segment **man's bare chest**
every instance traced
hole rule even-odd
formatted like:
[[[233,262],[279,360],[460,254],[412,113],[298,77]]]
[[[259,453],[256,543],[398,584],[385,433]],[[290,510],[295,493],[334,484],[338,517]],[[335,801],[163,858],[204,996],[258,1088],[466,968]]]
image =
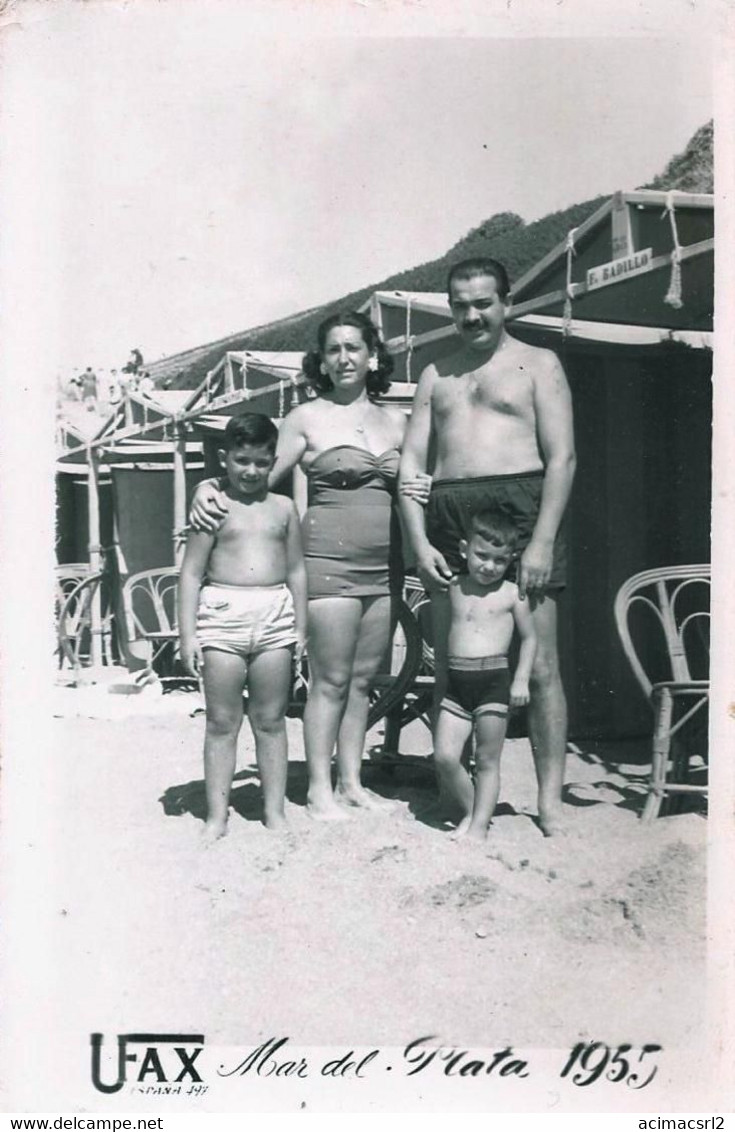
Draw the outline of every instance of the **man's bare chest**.
[[[433,408],[437,416],[449,419],[478,413],[527,418],[533,415],[533,386],[529,376],[515,367],[511,370],[490,373],[479,371],[444,378],[434,387]]]

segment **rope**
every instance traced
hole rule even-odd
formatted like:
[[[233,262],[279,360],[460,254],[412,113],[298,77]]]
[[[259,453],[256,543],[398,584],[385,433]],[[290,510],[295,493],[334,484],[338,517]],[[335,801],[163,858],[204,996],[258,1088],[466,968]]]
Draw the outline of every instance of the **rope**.
[[[279,398],[278,419],[282,420],[285,414],[285,381],[282,377],[279,384]]]
[[[673,239],[673,249],[671,255],[671,275],[669,287],[664,302],[677,310],[683,306],[682,297],[681,266],[681,247],[679,242],[674,201],[674,191],[669,191],[666,196],[666,203],[664,212],[661,217],[668,215]]]
[[[412,379],[411,372],[412,356],[414,347],[413,338],[411,334],[411,297],[408,295],[406,310],[406,373],[407,381],[410,385]]]
[[[572,319],[572,301],[574,297],[574,292],[572,280],[572,267],[573,259],[576,255],[575,244],[576,227],[569,230],[566,240],[566,295],[563,312],[562,331],[563,338],[565,338],[570,334]]]

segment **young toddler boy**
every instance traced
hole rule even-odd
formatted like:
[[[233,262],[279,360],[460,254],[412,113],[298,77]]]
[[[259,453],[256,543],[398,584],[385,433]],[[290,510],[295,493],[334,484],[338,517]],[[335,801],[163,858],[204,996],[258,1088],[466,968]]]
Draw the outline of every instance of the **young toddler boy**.
[[[467,565],[467,572],[457,575],[450,586],[449,673],[447,691],[441,703],[435,735],[435,761],[442,788],[466,812],[453,836],[485,837],[497,803],[500,785],[500,758],[506,732],[508,710],[529,702],[529,680],[538,641],[527,601],[520,599],[517,585],[504,576],[517,554],[519,532],[511,520],[500,511],[485,510],[472,517],[468,538],[460,541],[459,550]],[[463,748],[474,729],[475,743],[475,785],[461,761]],[[507,656],[515,627],[520,637],[520,652],[517,667],[511,681]]]
[[[181,660],[189,673],[202,675],[206,709],[204,760],[207,805],[206,840],[216,840],[227,833],[229,799],[236,763],[236,744],[243,717],[243,689],[248,689],[248,713],[254,736],[264,801],[264,823],[269,830],[286,829],[285,802],[287,751],[285,716],[290,696],[292,657],[303,652],[306,622],[306,580],[297,510],[291,500],[268,491],[268,477],[273,466],[278,433],[271,419],[260,414],[246,413],[229,419],[219,457],[227,478],[228,513],[216,532],[190,531],[180,574],[178,597]]]

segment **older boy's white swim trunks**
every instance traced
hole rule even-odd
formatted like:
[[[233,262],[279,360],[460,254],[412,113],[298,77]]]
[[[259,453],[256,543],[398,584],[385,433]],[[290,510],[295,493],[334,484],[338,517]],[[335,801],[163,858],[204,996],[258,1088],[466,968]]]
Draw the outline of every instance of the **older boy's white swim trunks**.
[[[261,652],[289,647],[296,642],[294,609],[292,595],[286,585],[240,587],[212,583],[201,587],[196,630],[199,644],[202,649],[215,649],[236,654],[244,658],[251,657]]]

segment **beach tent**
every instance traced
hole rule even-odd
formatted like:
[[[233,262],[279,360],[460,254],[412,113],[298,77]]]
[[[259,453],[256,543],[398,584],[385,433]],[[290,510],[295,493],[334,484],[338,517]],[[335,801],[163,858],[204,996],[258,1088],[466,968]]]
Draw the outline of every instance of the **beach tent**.
[[[186,398],[181,407],[181,420],[196,428],[197,432],[211,440],[221,434],[230,416],[251,409],[269,416],[276,420],[282,419],[288,411],[306,397],[305,383],[301,371],[302,352],[272,352],[226,351],[215,366]],[[214,471],[216,467],[215,444],[207,443],[205,450],[207,464]]]
[[[77,422],[72,406],[64,406],[56,424],[56,511],[55,534],[56,561],[60,565],[87,561],[89,552],[88,483],[89,470],[88,447],[97,420]],[[111,487],[106,468],[101,473],[99,487],[101,495],[101,522],[106,534],[111,530]]]
[[[60,422],[56,463],[58,512],[57,554],[59,562],[88,560],[91,573],[99,572],[105,552],[114,553],[117,574],[124,576],[157,566],[173,564],[185,521],[187,493],[203,475],[202,447],[177,424],[177,409],[187,394],[165,393],[161,403],[137,394],[129,394],[100,425],[98,417],[89,421],[97,427],[91,435],[81,436],[64,419]],[[91,609],[94,642],[99,615],[98,597]]]
[[[696,348],[712,347],[714,226],[713,197],[709,194],[643,191],[615,194],[513,285],[511,320],[518,336],[539,333],[566,337],[571,344],[593,342],[643,347],[676,342]],[[426,292],[377,291],[361,309],[372,316],[395,360],[397,379],[414,383],[425,364],[456,348],[457,342],[446,295]]]
[[[578,468],[568,519],[571,548],[570,578],[560,636],[572,735],[612,738],[645,733],[651,722],[617,641],[612,612],[615,593],[626,577],[647,568],[709,561],[714,215],[712,195],[642,191],[616,194],[513,285],[508,331],[522,340],[556,351],[563,361],[573,392]],[[413,387],[424,366],[457,349],[458,341],[445,295],[378,291],[366,306],[381,329],[402,381]]]

